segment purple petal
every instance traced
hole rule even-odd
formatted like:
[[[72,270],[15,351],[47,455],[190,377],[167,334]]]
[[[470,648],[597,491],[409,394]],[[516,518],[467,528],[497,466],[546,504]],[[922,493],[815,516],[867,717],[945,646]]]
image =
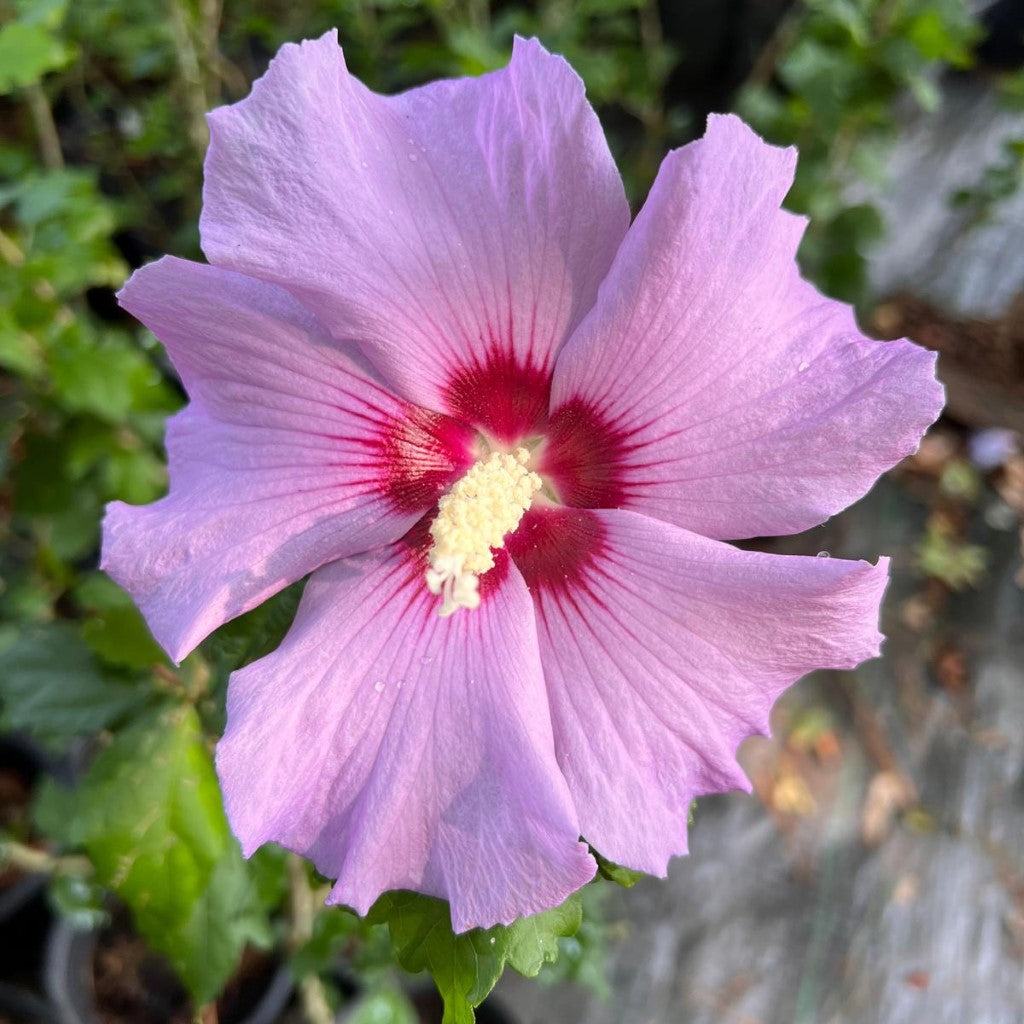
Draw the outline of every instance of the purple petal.
[[[201,228],[205,252],[212,263],[278,282],[302,299],[338,337],[355,337],[382,374],[410,399],[473,421],[474,410],[459,406],[468,379],[507,362],[526,375],[550,371],[553,354],[591,306],[629,223],[623,188],[581,80],[561,58],[551,56],[535,41],[517,40],[509,67],[479,78],[437,82],[391,98],[376,95],[348,74],[333,31],[316,41],[284,46],[248,99],[210,114],[211,135]]]
[[[877,565],[824,558],[778,556],[744,551],[631,511],[564,509],[532,513],[514,537],[511,553],[534,597],[542,659],[553,719],[558,759],[572,793],[584,837],[611,860],[645,872],[664,874],[669,856],[686,852],[687,807],[693,798],[710,792],[750,788],[733,755],[744,737],[767,732],[769,711],[776,697],[800,676],[815,668],[849,668],[879,652],[878,609],[887,578],[887,559]]]
[[[399,545],[317,570],[308,585],[294,625],[277,652],[231,676],[228,698],[228,727],[216,754],[230,822],[247,855],[271,839],[310,857],[324,875],[338,878],[330,899],[364,913],[381,892],[404,887],[450,900],[455,930],[501,923],[554,906],[593,876],[595,866],[582,843],[569,795],[556,763],[530,597],[516,568],[503,556],[483,581],[481,607],[443,620],[423,583],[423,552]]]
[[[328,561],[398,539],[470,463],[470,432],[442,416],[409,407],[367,377],[299,304],[280,288],[227,271],[167,257],[136,272],[120,295],[121,302],[163,341],[193,401],[169,423],[167,441],[172,489],[166,498],[141,508],[112,502],[104,521],[103,568],[133,595],[157,639],[177,661],[213,630]]]
[[[631,507],[712,537],[729,538],[796,532],[820,522],[865,493],[879,474],[913,451],[942,406],[942,388],[934,379],[935,356],[906,341],[878,343],[862,337],[847,306],[824,298],[799,277],[794,256],[805,222],[778,208],[792,180],[796,152],[767,146],[734,116],[711,117],[705,138],[667,156],[648,200],[624,242],[595,307],[559,356],[552,389],[552,438],[545,466],[567,504]]]

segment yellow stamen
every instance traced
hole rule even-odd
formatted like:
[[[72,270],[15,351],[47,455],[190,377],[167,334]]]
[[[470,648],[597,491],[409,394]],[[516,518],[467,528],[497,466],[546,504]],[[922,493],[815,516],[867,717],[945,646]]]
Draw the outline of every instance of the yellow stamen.
[[[443,595],[440,616],[449,616],[461,607],[472,609],[479,605],[479,576],[495,566],[492,550],[503,546],[505,536],[517,527],[542,483],[538,474],[528,471],[529,453],[524,447],[510,453],[493,452],[487,459],[477,462],[440,501],[438,513],[430,529],[433,539],[425,582],[432,593]]]

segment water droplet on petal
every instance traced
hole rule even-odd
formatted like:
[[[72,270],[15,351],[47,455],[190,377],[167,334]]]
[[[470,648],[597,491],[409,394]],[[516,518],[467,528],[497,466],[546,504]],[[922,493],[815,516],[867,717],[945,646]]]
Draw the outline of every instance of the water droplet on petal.
[[[831,557],[829,551],[819,551],[816,557],[821,558],[826,558],[826,559]]]
[[[377,681],[374,685],[374,689],[377,693],[381,693],[385,688],[385,683],[382,681]]]
[[[408,155],[409,160],[412,162],[416,162],[418,159],[418,155],[411,151]]]
[[[810,363],[806,361],[801,361],[798,366],[797,369],[799,373],[803,373],[810,367]]]

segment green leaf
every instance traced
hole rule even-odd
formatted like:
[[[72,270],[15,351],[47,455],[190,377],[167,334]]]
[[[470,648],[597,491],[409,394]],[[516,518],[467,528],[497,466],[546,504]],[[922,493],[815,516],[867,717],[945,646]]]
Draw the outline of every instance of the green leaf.
[[[152,636],[143,618],[125,591],[104,575],[96,573],[87,577],[75,590],[75,596],[80,605],[92,614],[82,627],[82,635],[93,652],[110,664],[140,669],[167,662],[166,656]]]
[[[288,893],[288,877],[286,869],[287,851],[272,842],[257,849],[247,862],[249,875],[253,881],[259,901],[267,912],[275,911],[283,905]]]
[[[63,20],[70,0],[15,0],[15,7],[19,21],[30,24],[37,24],[44,25],[52,29],[58,28]]]
[[[631,888],[644,877],[643,873],[617,864],[605,858],[598,852],[591,847],[591,852],[597,862],[599,873],[605,878],[627,889]]]
[[[536,976],[543,964],[557,959],[559,938],[575,934],[582,920],[582,901],[579,893],[575,893],[562,905],[540,914],[518,920],[507,926],[473,930],[457,935],[452,931],[449,908],[445,901],[409,892],[401,891],[383,895],[370,910],[367,921],[387,924],[399,963],[407,970],[414,972],[426,970],[432,975],[445,1004],[444,1024],[473,1024],[473,1008],[481,1003],[499,979],[506,963],[525,976]]]
[[[559,939],[574,935],[578,930],[582,921],[582,896],[577,891],[562,904],[543,913],[520,919],[505,927],[500,926],[488,931],[502,933],[498,945],[504,939],[507,949],[507,962],[516,971],[528,977],[536,977],[544,963],[556,961],[559,953]]]
[[[224,815],[214,769],[193,707],[179,706],[140,718],[96,758],[80,788],[74,793],[75,818],[65,838],[85,849],[95,865],[97,881],[113,889],[132,910],[137,928],[153,949],[168,956],[197,1004],[213,999],[236,967],[246,943],[268,944],[271,937],[267,920]],[[41,808],[40,823],[53,819]]]
[[[38,82],[47,72],[61,68],[69,61],[71,55],[65,46],[43,26],[21,22],[12,22],[0,28],[0,94],[8,93],[19,87],[27,86]]]
[[[314,918],[312,933],[309,939],[292,954],[289,961],[293,974],[297,977],[328,972],[336,965],[344,947],[348,945],[357,945],[360,933],[367,930],[366,924],[346,908],[326,907],[320,909]],[[286,877],[282,870],[281,877]]]
[[[807,5],[810,9],[818,11],[845,29],[853,40],[860,45],[868,45],[870,33],[870,24],[867,11],[854,0],[807,0]]]
[[[580,891],[583,902],[583,920],[575,935],[561,938],[559,942],[559,960],[545,971],[544,983],[570,982],[589,988],[602,999],[607,999],[610,989],[607,973],[607,949],[608,927],[606,920],[605,904],[609,894],[608,887],[603,885],[587,885]]]
[[[94,733],[109,727],[143,706],[152,694],[146,686],[109,679],[101,671],[74,628],[67,623],[53,623],[24,631],[3,654],[3,669],[0,673],[0,695],[3,705],[0,715],[0,730],[25,730],[46,744],[58,745],[77,735]]]
[[[14,491],[13,500],[14,511],[30,517],[56,514],[76,505],[76,490],[73,483],[67,476],[65,470],[65,445],[59,440],[43,434],[26,431],[22,439],[21,459],[14,466],[11,476]]]
[[[347,1024],[417,1024],[421,1019],[415,1008],[403,993],[393,988],[379,988],[369,992],[360,999],[350,1015],[346,1017]]]
[[[43,374],[44,366],[41,346],[31,333],[20,326],[10,309],[0,309],[0,366],[24,377],[37,378]]]
[[[55,394],[64,409],[70,412],[86,412],[114,424],[121,423],[134,408],[145,408],[152,394],[158,394],[162,389],[159,373],[145,354],[133,347],[126,337],[116,332],[98,333],[80,318],[68,325],[55,340],[50,349],[50,372]]]
[[[926,59],[934,61],[945,61],[959,68],[969,67],[972,62],[971,45],[981,33],[965,8],[956,11],[924,10],[911,20],[904,30],[907,37]]]
[[[250,611],[223,625],[203,643],[202,652],[207,659],[228,673],[276,649],[292,624],[305,582],[299,582],[291,585]]]
[[[220,993],[226,980],[235,972],[246,944],[267,947],[273,940],[271,929],[234,839],[228,836],[228,844],[213,871],[206,886],[183,921],[180,932],[158,933],[142,924],[145,911],[135,913],[140,929],[154,947],[170,957],[197,1003],[207,1002]]]
[[[76,793],[58,782],[51,776],[47,776],[39,784],[34,795],[32,809],[33,822],[40,833],[50,838],[61,846],[68,847],[79,845],[79,835],[77,827],[77,806]]]

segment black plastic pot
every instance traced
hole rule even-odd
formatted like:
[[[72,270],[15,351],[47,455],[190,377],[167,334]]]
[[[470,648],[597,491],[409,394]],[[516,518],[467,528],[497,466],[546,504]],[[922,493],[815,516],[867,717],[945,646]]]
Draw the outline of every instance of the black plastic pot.
[[[3,874],[0,890],[0,1019],[11,1024],[55,1024],[50,1009],[35,989],[43,961],[44,949],[52,918],[45,894],[47,875],[40,873],[19,873],[8,868]],[[33,790],[44,776],[59,772],[60,768],[44,750],[24,737],[9,734],[0,737],[0,820],[5,828],[17,834],[27,818],[29,801]]]
[[[0,981],[0,1020],[14,1024],[58,1024],[49,1005],[35,993]]]
[[[42,777],[52,771],[52,762],[42,749],[20,736],[7,735],[0,737],[0,773],[9,773],[22,781],[26,792],[31,791]],[[29,902],[42,893],[46,883],[46,875],[36,873],[26,873],[0,888],[0,931],[14,930],[9,924]]]
[[[96,1005],[94,979],[94,960],[100,932],[76,930],[63,921],[57,921],[53,927],[47,945],[44,979],[44,986],[52,1008],[54,1024],[103,1024]],[[288,1003],[294,988],[292,976],[284,964],[277,968],[263,992],[257,998],[255,1004],[237,1024],[274,1024]]]

